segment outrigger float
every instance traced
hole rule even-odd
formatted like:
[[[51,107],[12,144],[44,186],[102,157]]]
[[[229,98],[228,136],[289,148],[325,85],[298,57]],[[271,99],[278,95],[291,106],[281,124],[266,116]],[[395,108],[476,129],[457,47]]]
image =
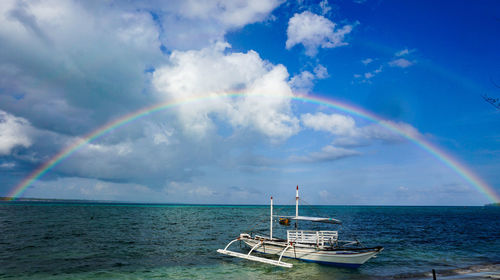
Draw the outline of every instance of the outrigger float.
[[[291,268],[293,264],[281,261],[283,257],[329,265],[356,268],[375,256],[384,249],[380,246],[370,248],[362,247],[358,241],[344,241],[338,240],[338,231],[325,231],[297,230],[297,223],[294,230],[287,230],[287,239],[277,238],[273,237],[273,217],[279,217],[279,223],[288,225],[290,220],[299,221],[306,221],[336,224],[341,224],[341,221],[331,218],[326,218],[299,216],[298,210],[299,194],[297,185],[296,194],[296,211],[295,216],[273,216],[273,200],[271,196],[270,211],[270,229],[269,236],[252,235],[245,233],[241,233],[237,239],[231,241],[224,249],[218,249],[217,252],[223,254],[282,267]],[[243,242],[251,248],[248,253],[241,253],[228,250],[229,246],[238,241]],[[253,251],[266,254],[271,254],[279,256],[278,260],[252,255]]]

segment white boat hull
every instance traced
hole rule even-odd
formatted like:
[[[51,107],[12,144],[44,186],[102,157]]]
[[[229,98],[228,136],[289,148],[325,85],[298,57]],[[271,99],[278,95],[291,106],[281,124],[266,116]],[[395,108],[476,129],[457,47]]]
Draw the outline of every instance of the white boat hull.
[[[283,257],[330,265],[356,268],[375,256],[383,250],[383,247],[364,248],[360,246],[359,242],[342,240],[338,240],[338,231],[326,230],[315,231],[309,230],[298,230],[296,225],[295,230],[287,230],[287,235],[286,239],[273,238],[273,199],[271,196],[270,213],[270,228],[269,237],[256,235],[252,237],[249,233],[241,233],[239,237],[233,240],[223,249],[218,249],[217,252],[223,254],[244,259],[285,267],[292,268],[293,264],[281,261]],[[279,223],[285,225],[290,225],[290,220],[301,221],[320,222],[334,224],[341,224],[341,221],[331,218],[299,216],[298,205],[299,201],[298,186],[296,187],[296,207],[295,216],[285,216],[279,217]],[[246,254],[228,250],[229,246],[238,241],[242,241],[252,249]],[[254,251],[266,254],[271,254],[279,256],[278,260],[251,255]]]
[[[298,259],[304,261],[314,262],[329,265],[356,268],[375,256],[382,250],[382,247],[364,250],[359,252],[347,249],[343,250],[339,249],[335,250],[330,250],[318,249],[312,246],[301,247],[297,246],[289,247],[283,254],[283,257]],[[254,251],[266,254],[272,254],[280,256],[287,245],[287,242],[273,241],[267,240],[261,243],[263,244],[255,248]],[[241,240],[251,248],[255,247],[261,240],[250,238],[241,238]]]

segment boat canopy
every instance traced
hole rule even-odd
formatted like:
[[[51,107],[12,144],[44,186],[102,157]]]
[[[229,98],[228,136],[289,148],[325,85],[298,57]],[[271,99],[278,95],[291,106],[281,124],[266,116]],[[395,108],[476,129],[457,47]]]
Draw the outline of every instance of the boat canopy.
[[[339,220],[332,218],[317,217],[301,216],[278,216],[282,218],[287,218],[293,220],[309,221],[316,222],[328,223],[335,224],[341,224],[343,223]]]

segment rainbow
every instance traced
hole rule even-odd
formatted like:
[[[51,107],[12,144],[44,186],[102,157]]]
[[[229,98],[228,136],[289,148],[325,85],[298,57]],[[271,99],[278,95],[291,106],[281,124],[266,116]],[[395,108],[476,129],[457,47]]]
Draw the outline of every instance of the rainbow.
[[[289,98],[292,100],[319,105],[345,112],[377,123],[393,132],[402,136],[416,144],[442,162],[462,177],[484,195],[492,202],[496,202],[500,201],[500,197],[487,183],[483,181],[463,164],[436,146],[416,134],[400,128],[396,123],[389,122],[374,114],[363,109],[347,103],[331,99],[308,95],[298,95],[288,97],[280,96],[280,98]],[[9,192],[8,196],[13,200],[21,196],[24,191],[42,176],[81,148],[86,144],[120,127],[153,113],[174,107],[199,102],[222,98],[235,98],[247,96],[245,94],[239,93],[230,93],[232,94],[213,95],[175,100],[143,108],[137,111],[130,113],[110,122],[99,128],[81,137],[71,145],[65,148],[55,155],[49,160],[40,166],[25,178]],[[269,98],[275,97],[272,95],[265,95],[251,95],[256,97]]]

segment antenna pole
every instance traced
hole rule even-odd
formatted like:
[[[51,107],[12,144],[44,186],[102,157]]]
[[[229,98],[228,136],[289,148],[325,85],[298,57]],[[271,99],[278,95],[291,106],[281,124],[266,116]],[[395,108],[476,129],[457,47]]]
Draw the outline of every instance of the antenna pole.
[[[297,184],[296,193],[296,217],[298,217],[298,207],[299,197],[298,186]]]
[[[273,199],[271,195],[270,210],[270,238],[272,241],[273,229]]]
[[[298,218],[298,209],[299,197],[298,186],[297,184],[296,191],[296,218]],[[297,230],[297,221],[298,223],[297,219],[295,223],[295,227]]]

